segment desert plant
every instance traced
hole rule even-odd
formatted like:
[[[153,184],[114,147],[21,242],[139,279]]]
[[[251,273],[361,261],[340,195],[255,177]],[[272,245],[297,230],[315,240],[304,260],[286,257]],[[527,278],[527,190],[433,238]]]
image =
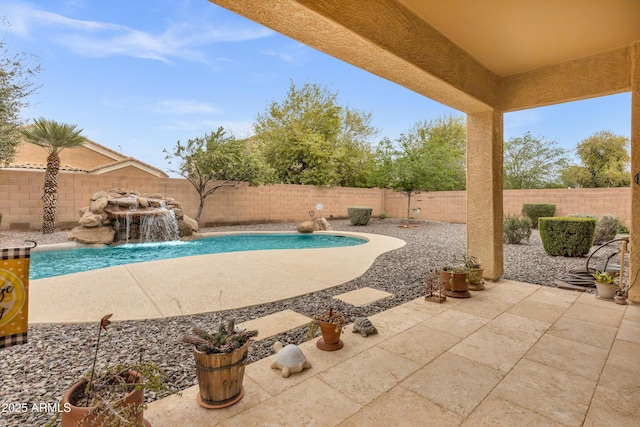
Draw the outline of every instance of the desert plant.
[[[609,273],[605,271],[601,272],[602,271],[596,271],[593,275],[593,276],[598,283],[607,284],[614,284],[615,282],[616,275],[614,274]]]
[[[379,218],[382,219],[386,219],[387,217],[387,216],[386,212],[382,212],[379,214]],[[1,213],[0,215],[0,221],[1,219]]]
[[[249,330],[235,327],[235,323],[233,319],[229,319],[218,324],[218,331],[212,334],[201,328],[195,327],[192,328],[194,335],[187,335],[183,337],[183,342],[194,345],[197,350],[203,353],[210,354],[230,353],[244,346],[249,339],[258,335],[258,331],[254,330]]]
[[[468,269],[477,269],[481,268],[481,263],[478,257],[465,253],[461,255],[462,260],[462,264]]]
[[[556,204],[549,204],[537,203],[535,204],[523,204],[522,209],[522,215],[527,217],[531,219],[533,229],[534,228],[538,228],[538,218],[543,217],[553,217],[555,213],[556,209]]]
[[[367,225],[370,219],[372,211],[372,208],[369,207],[353,206],[348,208],[348,215],[352,225]]]
[[[510,244],[519,244],[524,240],[528,241],[531,235],[532,223],[530,217],[523,217],[515,215],[508,215],[504,217],[503,234],[504,242]]]
[[[165,384],[165,375],[157,364],[140,359],[137,363],[127,364],[122,363],[109,367],[100,373],[96,373],[96,364],[102,330],[107,331],[112,314],[104,315],[100,322],[95,353],[91,369],[87,375],[66,392],[64,398],[65,410],[61,415],[62,426],[90,426],[94,425],[107,426],[141,426],[143,422],[142,414],[145,408],[143,390],[146,389],[156,393],[169,389]]]
[[[547,254],[554,256],[561,256],[576,257],[585,256],[589,251],[593,243],[593,239],[595,230],[596,220],[592,218],[570,217],[541,217],[539,221],[540,234],[543,246]]]
[[[334,325],[336,332],[340,331],[346,323],[346,318],[341,312],[335,311],[330,307],[326,312],[321,313],[314,316],[312,321],[308,324],[308,331],[307,335],[308,339],[312,339],[315,335],[319,328],[319,323],[320,321],[329,323]]]
[[[614,239],[620,227],[620,221],[617,217],[610,215],[605,215],[597,222],[594,237],[594,244],[599,245]]]

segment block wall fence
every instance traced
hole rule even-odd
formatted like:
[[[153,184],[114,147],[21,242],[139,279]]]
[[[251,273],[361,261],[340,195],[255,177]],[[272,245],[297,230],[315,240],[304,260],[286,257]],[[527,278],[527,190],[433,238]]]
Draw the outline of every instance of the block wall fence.
[[[325,206],[315,217],[346,218],[348,206],[372,206],[374,217],[384,212],[390,217],[406,217],[407,197],[390,190],[308,186],[277,184],[257,187],[243,186],[234,188],[224,187],[208,197],[200,221],[200,226],[259,223],[264,222],[297,222],[309,219],[309,211],[314,209],[318,202]],[[57,229],[71,229],[77,225],[80,209],[88,205],[90,198],[95,192],[119,188],[147,193],[160,193],[182,202],[185,214],[194,218],[200,199],[189,182],[180,178],[155,178],[96,176],[61,172],[59,176],[59,198],[56,223]],[[631,196],[629,188],[598,189],[504,190],[504,214],[519,214],[523,203],[555,203],[557,216],[576,213],[596,215],[612,214],[630,224],[630,212]],[[40,230],[42,221],[42,200],[43,172],[0,170],[0,211],[3,215],[0,230]],[[411,198],[412,216],[417,219],[462,223],[466,222],[466,193],[462,191],[420,193]]]

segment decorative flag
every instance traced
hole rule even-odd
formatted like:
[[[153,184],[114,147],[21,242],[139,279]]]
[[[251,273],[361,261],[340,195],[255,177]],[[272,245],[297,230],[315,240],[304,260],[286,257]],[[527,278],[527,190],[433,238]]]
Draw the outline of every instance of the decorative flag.
[[[30,247],[8,248],[0,249],[0,349],[15,345],[27,343],[28,319],[28,292],[30,257]]]

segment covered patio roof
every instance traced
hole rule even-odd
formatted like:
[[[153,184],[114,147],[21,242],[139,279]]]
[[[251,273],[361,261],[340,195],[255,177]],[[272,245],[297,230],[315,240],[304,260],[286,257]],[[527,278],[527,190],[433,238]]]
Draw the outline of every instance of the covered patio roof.
[[[209,0],[217,4],[328,54],[467,114],[467,250],[483,258],[486,276],[497,280],[503,272],[502,243],[502,195],[503,117],[505,112],[632,91],[631,174],[640,170],[640,43],[640,2],[635,0],[564,0],[550,1],[528,0],[487,0],[480,2],[464,0],[247,0]],[[640,226],[640,186],[634,185],[632,191],[631,247],[635,246]],[[640,267],[640,251],[631,251],[631,277],[636,277]],[[630,299],[640,302],[640,283],[631,292]]]

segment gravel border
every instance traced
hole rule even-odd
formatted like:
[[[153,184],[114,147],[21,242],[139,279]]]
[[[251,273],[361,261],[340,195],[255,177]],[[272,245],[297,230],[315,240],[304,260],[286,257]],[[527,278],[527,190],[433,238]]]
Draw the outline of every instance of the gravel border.
[[[330,306],[344,313],[351,322],[357,316],[369,316],[422,296],[424,280],[432,268],[452,263],[453,258],[465,252],[466,225],[424,221],[415,222],[416,227],[402,228],[400,219],[372,219],[368,225],[355,227],[343,220],[330,222],[336,230],[381,234],[399,238],[407,242],[405,247],[380,255],[365,274],[347,283],[321,291],[272,303],[233,310],[231,314],[239,323],[288,309],[310,317]],[[5,409],[0,418],[8,426],[42,426],[51,418],[51,414],[31,411],[32,404],[58,402],[63,392],[89,370],[93,358],[98,321],[105,313],[96,313],[96,324],[56,324],[30,325],[28,344],[0,350],[0,409]],[[122,362],[135,362],[141,357],[159,363],[168,376],[167,385],[176,392],[196,384],[191,349],[180,342],[182,336],[195,326],[211,329],[227,312],[216,312],[155,320],[113,322],[97,357],[101,366]],[[530,241],[524,244],[504,246],[505,279],[552,286],[554,278],[561,276],[571,269],[584,266],[585,258],[550,257],[544,252],[537,230],[533,230]],[[305,342],[306,326],[291,331],[252,344],[249,356],[250,363],[272,354],[272,345],[277,340],[287,343]],[[394,296],[364,307],[355,307],[331,297],[366,286],[388,292]],[[2,232],[0,236],[3,246],[23,245],[24,239],[32,239],[41,243],[58,243],[66,240],[66,231],[52,234]],[[290,231],[295,229],[295,223],[216,227],[201,231]],[[28,404],[29,411],[7,414],[5,405],[12,404]],[[147,393],[147,402],[163,397]]]

